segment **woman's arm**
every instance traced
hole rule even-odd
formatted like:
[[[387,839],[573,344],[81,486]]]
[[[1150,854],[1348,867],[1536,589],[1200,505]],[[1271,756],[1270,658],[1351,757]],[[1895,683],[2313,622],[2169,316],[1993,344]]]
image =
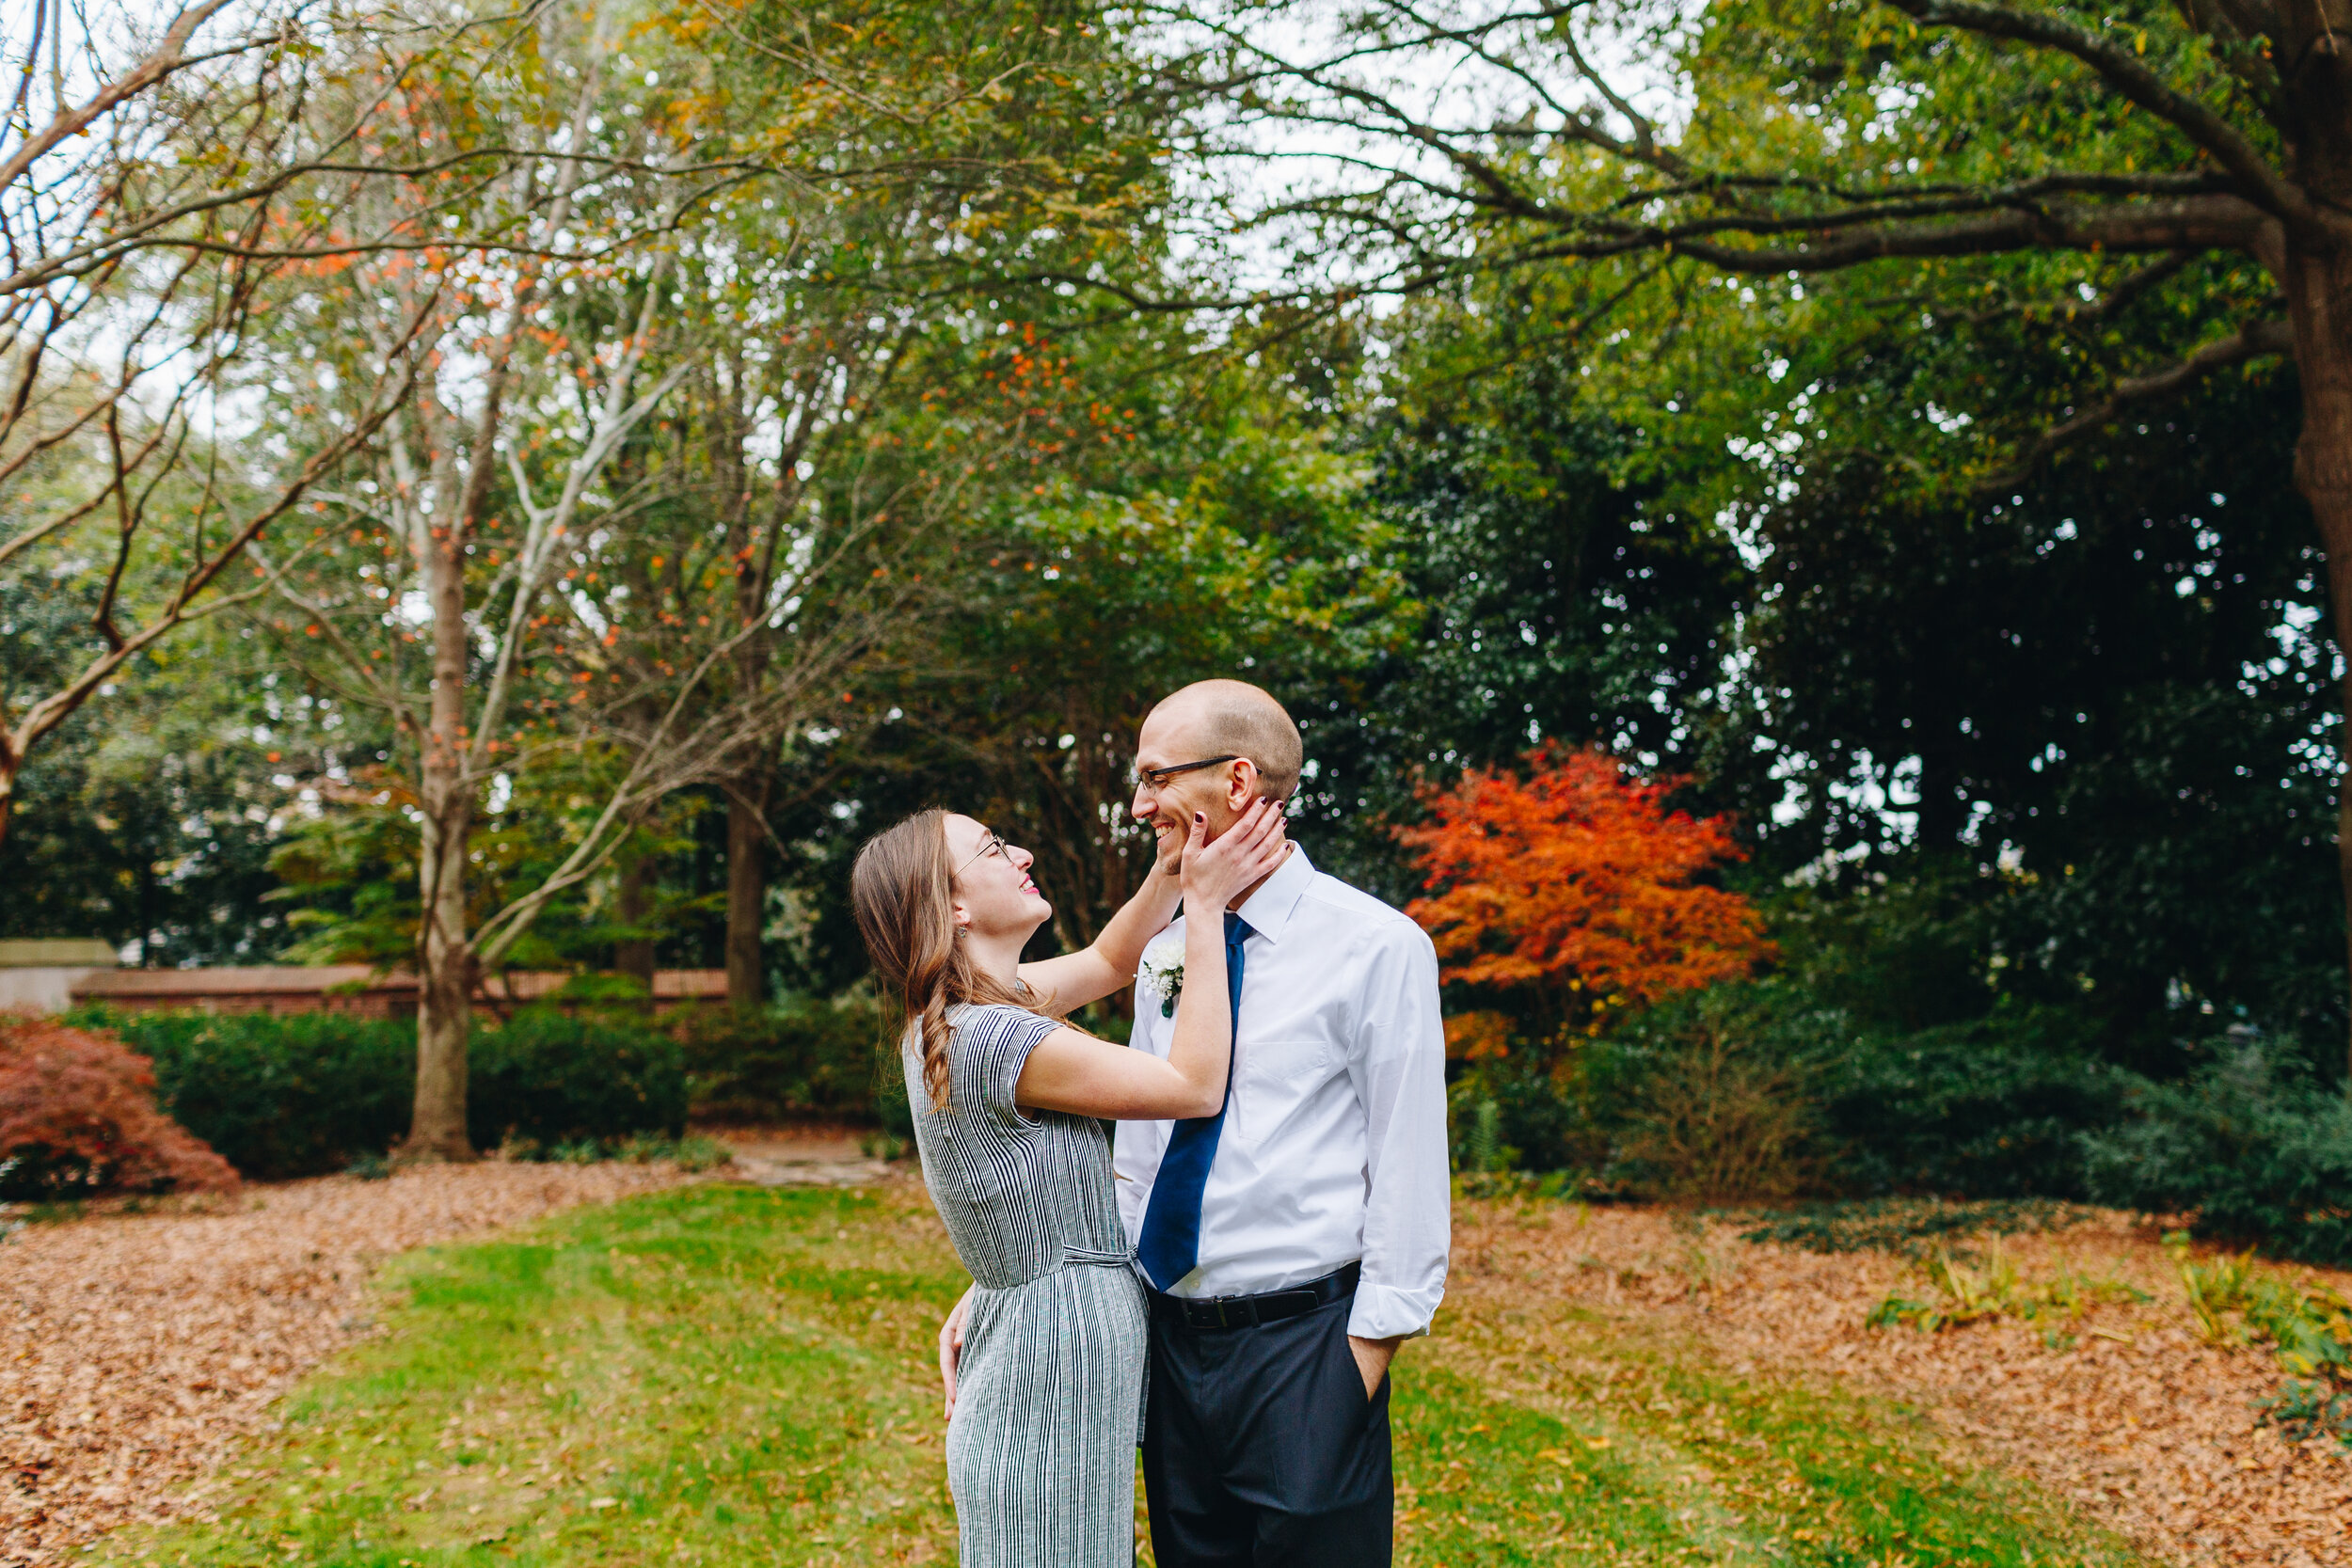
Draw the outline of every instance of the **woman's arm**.
[[[1045,1009],[1061,1016],[1115,991],[1134,981],[1145,944],[1172,921],[1182,895],[1181,874],[1164,870],[1156,862],[1142,885],[1107,924],[1093,943],[1079,951],[1019,966],[1019,974]]]
[[[1166,1059],[1063,1029],[1047,1036],[1029,1053],[1014,1088],[1018,1106],[1121,1119],[1189,1118],[1214,1115],[1224,1102],[1232,1045],[1222,916],[1231,900],[1279,866],[1287,849],[1279,807],[1261,800],[1216,843],[1204,846],[1205,823],[1197,816],[1183,861],[1183,894],[1185,920],[1184,985],[1182,990],[1170,1051]]]

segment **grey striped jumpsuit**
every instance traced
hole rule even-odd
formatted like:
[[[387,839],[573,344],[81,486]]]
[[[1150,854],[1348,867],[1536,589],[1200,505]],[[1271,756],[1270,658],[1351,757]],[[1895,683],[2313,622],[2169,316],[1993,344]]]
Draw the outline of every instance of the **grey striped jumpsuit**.
[[[928,1188],[961,1259],[977,1285],[969,1310],[946,1452],[964,1568],[1131,1568],[1134,1552],[1134,1480],[1147,1352],[1146,1307],[1115,1200],[1108,1140],[1091,1117],[1017,1109],[1013,1087],[1030,1051],[1059,1023],[1013,1006],[951,1007],[949,1103],[932,1110],[912,1029],[901,1053]]]

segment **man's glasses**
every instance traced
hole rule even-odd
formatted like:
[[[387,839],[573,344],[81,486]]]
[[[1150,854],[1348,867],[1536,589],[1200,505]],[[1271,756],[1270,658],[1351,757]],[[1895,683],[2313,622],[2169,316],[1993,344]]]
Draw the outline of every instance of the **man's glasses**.
[[[974,863],[992,853],[1001,854],[1010,863],[1009,846],[998,836],[992,832],[984,847],[951,873],[951,879],[959,878]]]
[[[1142,785],[1155,793],[1165,788],[1170,780],[1179,775],[1244,759],[1237,755],[1226,755],[1161,768],[1138,769],[1135,775]]]

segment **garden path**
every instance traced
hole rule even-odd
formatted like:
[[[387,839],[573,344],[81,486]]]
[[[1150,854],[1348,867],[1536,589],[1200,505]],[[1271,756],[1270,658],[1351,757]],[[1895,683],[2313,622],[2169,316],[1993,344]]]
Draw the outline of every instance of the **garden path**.
[[[733,1159],[728,1177],[764,1186],[863,1186],[890,1176],[891,1165],[866,1152],[868,1134],[848,1128],[809,1126],[804,1127],[711,1129],[708,1133],[726,1144]]]

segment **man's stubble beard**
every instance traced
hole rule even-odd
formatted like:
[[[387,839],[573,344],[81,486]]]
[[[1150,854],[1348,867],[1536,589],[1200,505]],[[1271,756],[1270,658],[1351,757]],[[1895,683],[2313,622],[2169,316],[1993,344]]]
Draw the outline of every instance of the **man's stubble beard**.
[[[1181,874],[1184,848],[1189,840],[1189,827],[1192,811],[1188,808],[1164,819],[1168,824],[1165,834],[1155,828],[1155,854],[1158,865],[1163,874],[1173,877]],[[1214,834],[1206,841],[1214,842]]]

